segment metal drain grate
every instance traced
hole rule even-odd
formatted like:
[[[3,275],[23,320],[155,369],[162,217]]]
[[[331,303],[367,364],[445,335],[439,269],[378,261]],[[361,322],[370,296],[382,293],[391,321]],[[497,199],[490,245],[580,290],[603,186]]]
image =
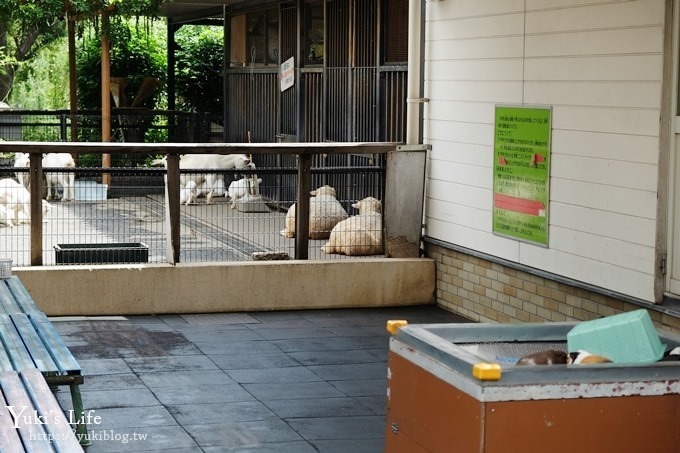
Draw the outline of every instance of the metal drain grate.
[[[511,343],[495,342],[496,343],[460,344],[456,345],[482,358],[485,360],[505,364],[515,364],[519,358],[529,354],[551,349],[567,351],[567,342],[515,342]]]
[[[251,316],[246,314],[238,313],[212,313],[208,314],[192,314],[182,315],[183,319],[190,324],[198,325],[219,324],[256,324],[261,322]]]

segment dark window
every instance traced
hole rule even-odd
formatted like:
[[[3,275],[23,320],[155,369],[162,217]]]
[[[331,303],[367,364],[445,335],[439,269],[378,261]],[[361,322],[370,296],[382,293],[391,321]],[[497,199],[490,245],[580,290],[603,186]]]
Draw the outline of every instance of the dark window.
[[[319,1],[308,1],[304,6],[305,24],[304,28],[305,38],[304,57],[306,65],[319,65],[324,63],[324,15],[323,2]]]
[[[408,59],[408,0],[390,0],[385,3],[385,62],[392,63],[406,62]]]
[[[244,15],[240,15],[232,17],[232,38],[231,59],[232,65],[238,66],[279,64],[279,45],[278,41],[279,17],[277,8],[261,11],[251,12]]]

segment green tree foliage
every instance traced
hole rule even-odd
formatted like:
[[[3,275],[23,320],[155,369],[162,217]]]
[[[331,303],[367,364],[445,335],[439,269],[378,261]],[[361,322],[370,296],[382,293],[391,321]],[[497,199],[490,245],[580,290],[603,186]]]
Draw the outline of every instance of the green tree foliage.
[[[111,44],[111,77],[125,77],[127,81],[125,93],[129,103],[133,102],[142,83],[144,77],[153,77],[163,82],[167,71],[165,34],[164,30],[154,27],[141,27],[129,21],[117,21],[112,23],[109,31]],[[78,103],[80,109],[101,109],[101,35],[85,33],[81,41],[76,64],[78,92]],[[158,89],[142,102],[138,107],[156,108],[162,89]]]
[[[119,17],[125,18],[140,17],[156,17],[160,7],[166,0],[70,0],[71,8],[76,15],[80,15],[84,17],[94,17],[102,12],[107,12]]]
[[[177,31],[176,40],[178,47],[176,54],[176,81],[177,105],[179,109],[189,111],[212,112],[222,112],[223,106],[223,31],[222,27],[197,26],[185,27]]]
[[[166,0],[0,0],[0,100],[7,100],[11,91],[16,70],[20,65],[31,60],[39,50],[64,36],[66,32],[65,18],[67,9],[72,16],[76,18],[79,28],[94,26],[98,28],[102,12],[109,14],[114,22],[124,21],[128,18],[141,18],[152,19],[156,17],[160,7]]]
[[[69,83],[68,50],[66,39],[62,38],[42,48],[30,62],[20,65],[16,72],[13,86],[9,99],[9,104],[14,108],[36,110],[44,110],[67,109],[69,105]]]
[[[6,100],[11,90],[16,69],[20,64],[31,59],[39,49],[51,43],[65,34],[63,6],[63,0],[34,0],[30,1],[0,0],[0,100]]]

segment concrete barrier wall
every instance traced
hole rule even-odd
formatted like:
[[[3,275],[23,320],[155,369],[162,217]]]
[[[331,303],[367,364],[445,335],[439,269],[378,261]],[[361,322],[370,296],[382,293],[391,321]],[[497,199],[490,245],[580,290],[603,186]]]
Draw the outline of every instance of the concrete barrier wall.
[[[355,260],[319,261],[290,261],[215,263],[119,265],[75,266],[62,266],[15,268],[13,273],[19,277],[41,309],[49,316],[162,314],[173,313],[197,313],[357,307],[375,307],[426,304],[434,303],[435,277],[435,262],[430,259],[367,258]]]

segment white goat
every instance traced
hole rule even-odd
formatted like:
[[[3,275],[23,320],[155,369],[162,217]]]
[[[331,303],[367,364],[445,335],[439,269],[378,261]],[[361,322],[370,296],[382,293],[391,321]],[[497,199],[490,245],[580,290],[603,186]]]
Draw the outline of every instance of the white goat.
[[[339,222],[347,218],[348,214],[336,198],[336,192],[334,188],[326,185],[318,188],[311,193],[309,212],[309,238],[314,239],[324,239],[328,238],[333,227]],[[285,218],[285,228],[279,232],[283,237],[295,237],[295,228],[296,206],[294,203],[289,209]]]
[[[245,177],[241,179],[233,181],[230,184],[227,191],[227,195],[231,201],[231,207],[232,209],[236,208],[236,202],[247,195],[251,195],[255,196],[259,195],[259,187],[262,182],[262,178],[258,178],[254,177]]]
[[[351,256],[364,255],[374,255],[383,253],[383,240],[382,225],[381,202],[373,197],[369,197],[351,205],[359,210],[359,214],[351,217],[338,223],[332,230],[328,242],[322,247],[322,251],[329,254],[333,253]]]

